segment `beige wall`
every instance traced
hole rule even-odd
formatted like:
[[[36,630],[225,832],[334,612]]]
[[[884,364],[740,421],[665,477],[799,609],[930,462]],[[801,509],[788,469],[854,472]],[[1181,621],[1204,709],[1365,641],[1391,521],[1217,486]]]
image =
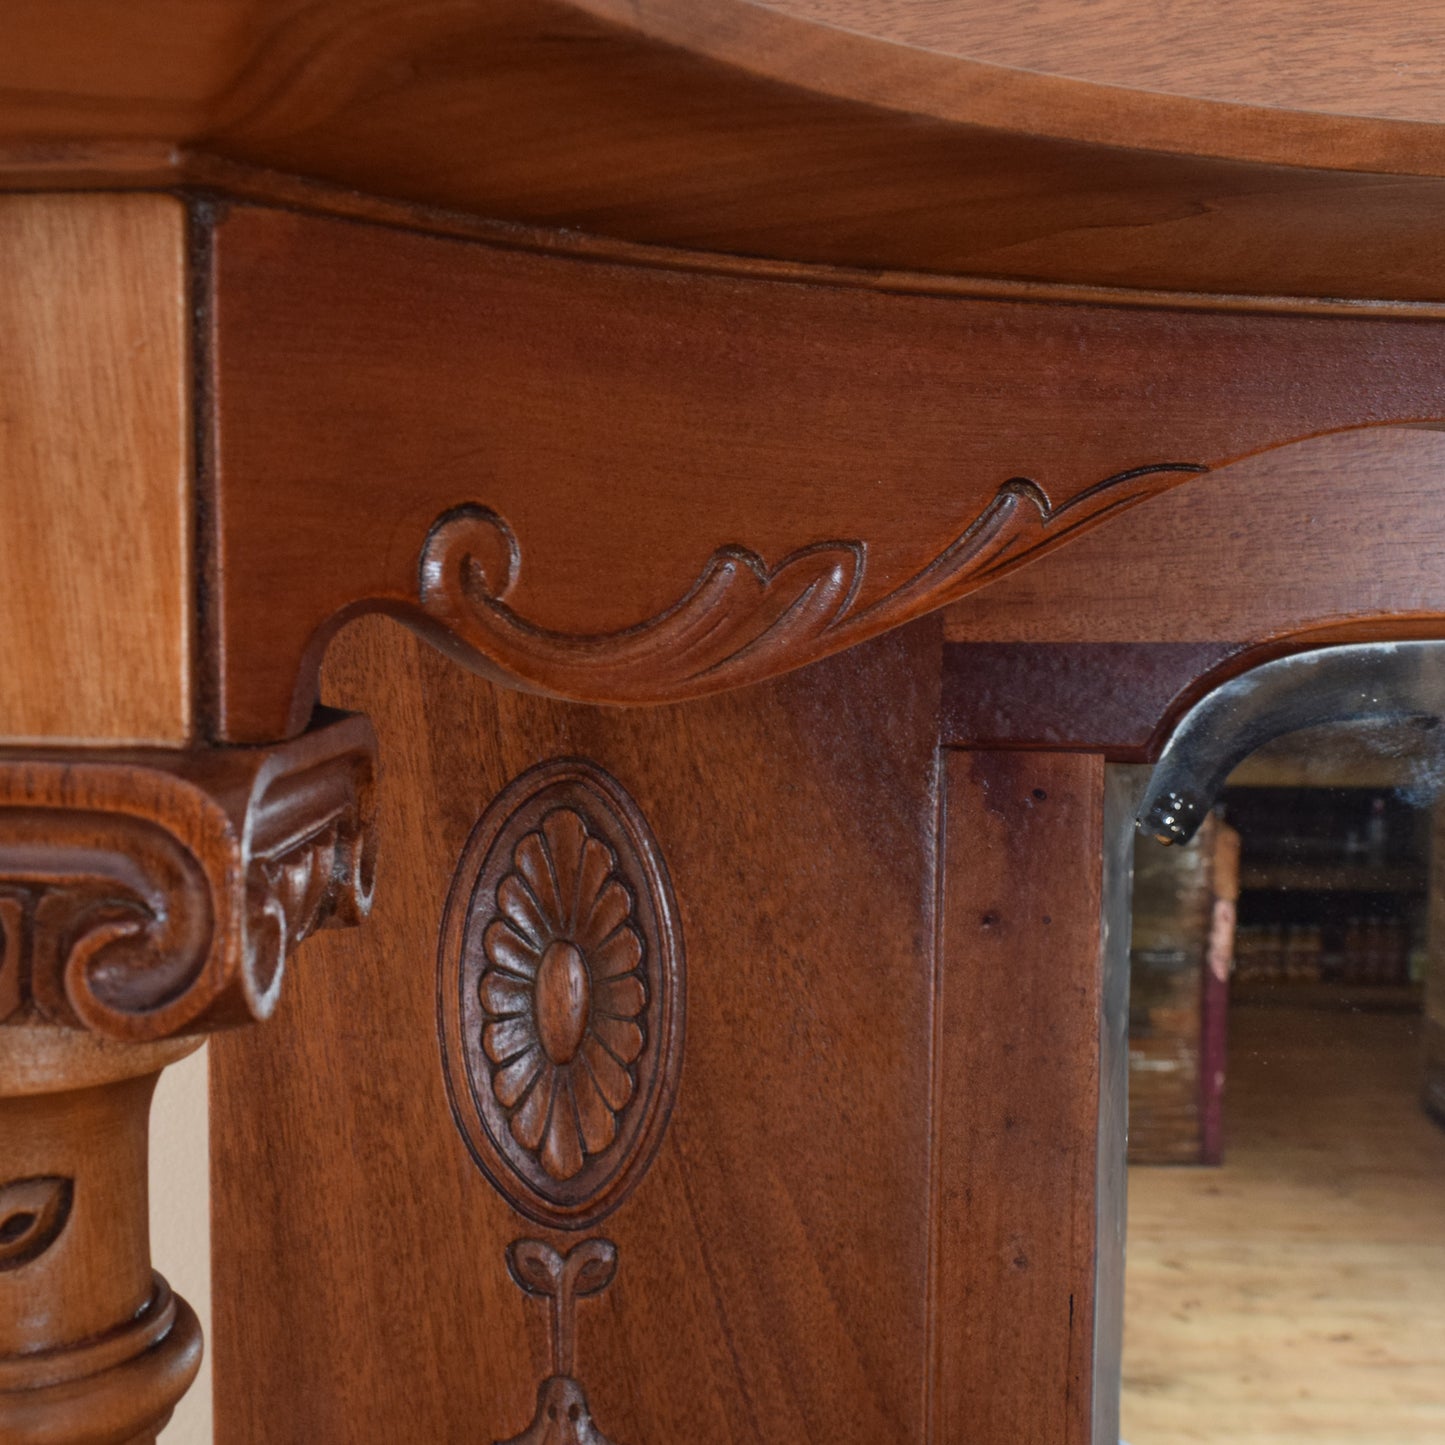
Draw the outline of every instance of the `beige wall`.
[[[151,1128],[151,1219],[152,1249],[155,1266],[196,1311],[209,1342],[211,1322],[210,1307],[207,1049],[203,1048],[162,1073],[153,1105]],[[161,1445],[211,1445],[211,1366],[208,1348],[197,1380],[181,1403],[161,1437]]]

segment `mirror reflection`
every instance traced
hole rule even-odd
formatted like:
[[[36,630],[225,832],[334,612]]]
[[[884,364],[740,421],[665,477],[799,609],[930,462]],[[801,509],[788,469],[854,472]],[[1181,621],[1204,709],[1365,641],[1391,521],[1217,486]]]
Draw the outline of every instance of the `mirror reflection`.
[[[1236,768],[1215,810],[1187,848],[1166,848],[1141,837],[1135,851],[1129,1065],[1129,1203],[1121,1437],[1132,1445],[1228,1440],[1266,1445],[1421,1445],[1445,1441],[1445,797],[1445,728],[1421,721],[1315,728],[1270,742]]]

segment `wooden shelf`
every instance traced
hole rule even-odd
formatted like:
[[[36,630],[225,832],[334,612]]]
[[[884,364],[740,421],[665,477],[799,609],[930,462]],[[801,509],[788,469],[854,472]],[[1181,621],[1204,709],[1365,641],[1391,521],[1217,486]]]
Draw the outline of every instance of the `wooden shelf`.
[[[1411,866],[1369,866],[1324,862],[1317,864],[1293,862],[1289,863],[1247,864],[1241,868],[1240,885],[1242,890],[1380,893],[1425,893],[1426,875],[1422,868]]]

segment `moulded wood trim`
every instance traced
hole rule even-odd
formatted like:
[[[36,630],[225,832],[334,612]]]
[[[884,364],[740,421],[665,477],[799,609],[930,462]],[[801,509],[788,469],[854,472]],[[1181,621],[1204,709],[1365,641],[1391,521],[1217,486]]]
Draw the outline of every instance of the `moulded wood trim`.
[[[541,254],[241,205],[215,218],[209,377],[213,418],[212,676],[218,734],[240,741],[273,738],[305,726],[325,641],[345,618],[370,609],[392,612],[483,673],[543,692],[607,704],[669,701],[756,681],[836,651],[951,601],[1149,497],[1239,457],[1327,431],[1445,421],[1445,325],[1351,316],[1232,315],[893,294],[609,264],[568,254]]]

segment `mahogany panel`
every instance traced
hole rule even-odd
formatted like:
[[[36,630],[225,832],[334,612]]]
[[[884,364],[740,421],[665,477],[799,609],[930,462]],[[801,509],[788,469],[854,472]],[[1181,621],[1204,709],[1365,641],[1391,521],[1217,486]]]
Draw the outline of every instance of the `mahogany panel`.
[[[1064,552],[1043,559],[945,611],[945,735],[952,741],[1097,749],[1120,761],[1149,758],[1186,707],[1227,676],[1283,652],[1335,642],[1445,635],[1445,529],[1441,495],[1445,435],[1415,429],[1327,436],[1233,464],[1199,485],[1152,500]]]
[[[214,682],[218,732],[235,740],[267,739],[305,725],[324,639],[339,617],[372,606],[397,612],[473,665],[545,692],[610,703],[669,700],[751,682],[842,648],[943,604],[1145,497],[1243,454],[1323,430],[1445,417],[1445,326],[1342,316],[1192,314],[928,297],[604,264],[241,206],[218,219],[214,255]]]
[[[1202,482],[1153,499],[1102,529],[953,606],[945,614],[946,636],[956,643],[1103,644],[1194,644],[1212,641],[1251,646],[1327,630],[1342,640],[1378,625],[1398,636],[1438,627],[1445,612],[1445,433],[1387,429],[1324,436],[1237,462]]]
[[[0,541],[0,735],[11,741],[177,744],[190,735],[192,619],[189,359],[184,206],[172,197],[139,195],[0,196],[0,504],[5,519]]]
[[[509,1440],[529,1426],[544,1375],[564,1377],[547,1398],[579,1405],[607,1440],[766,1445],[811,1438],[850,1445],[923,1440],[929,1320],[930,1203],[937,623],[908,628],[773,684],[683,706],[621,711],[574,706],[498,688],[467,674],[388,621],[366,618],[339,635],[327,660],[325,696],[371,712],[384,761],[378,807],[384,846],[372,920],[352,937],[320,935],[269,1024],[212,1041],[218,1438],[220,1444]],[[539,831],[565,873],[586,832],[606,840],[633,899],[630,927],[650,941],[640,866],[617,830],[626,793],[670,878],[686,969],[680,1078],[657,1156],[605,1219],[562,1232],[531,1196],[576,1199],[589,1174],[520,1127],[488,1161],[500,1179],[532,1181],[501,1194],[477,1165],[450,1109],[468,1110],[465,1079],[450,1101],[438,1020],[438,940],[454,875],[478,820],[510,784],[513,831],[479,833],[457,896],[477,950],[482,1002],[503,1016],[517,940],[493,927],[520,896],[488,841],[501,836],[516,873],[538,879]],[[577,968],[560,949],[537,1026],[565,1059],[570,1014],[554,985]],[[446,1048],[470,1047],[475,1087],[488,1100],[493,1066],[461,1033]],[[610,815],[576,780],[608,777]],[[561,756],[586,762],[521,780],[534,764]],[[548,795],[556,812],[513,810]],[[549,1322],[548,1292],[562,1312],[555,1335]]]
[[[1100,1054],[1103,1020],[1104,764],[1097,756],[945,751],[936,1113],[938,1240],[933,1439],[974,1445],[1088,1445],[1092,1441],[1097,1245],[1096,1185],[1100,1119]]]
[[[1097,752],[1119,761],[1138,761],[1147,756],[1163,719],[1179,710],[1200,679],[1222,666],[1239,647],[1233,643],[981,643],[947,643],[944,654],[942,742],[984,748],[1016,746]]]

